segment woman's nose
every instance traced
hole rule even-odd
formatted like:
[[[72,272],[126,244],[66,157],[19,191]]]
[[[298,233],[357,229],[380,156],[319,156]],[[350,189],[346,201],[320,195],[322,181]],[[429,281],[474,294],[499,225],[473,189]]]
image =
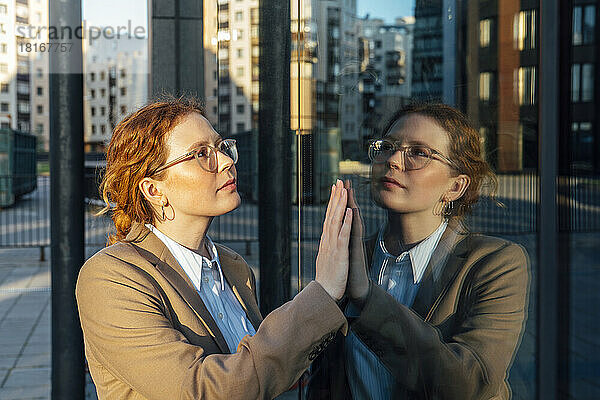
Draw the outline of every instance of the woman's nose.
[[[217,160],[218,172],[231,168],[232,165],[234,165],[233,159],[221,151],[217,151]]]
[[[403,171],[405,170],[404,165],[404,152],[399,150],[395,152],[387,159],[387,164],[390,169],[397,169]]]

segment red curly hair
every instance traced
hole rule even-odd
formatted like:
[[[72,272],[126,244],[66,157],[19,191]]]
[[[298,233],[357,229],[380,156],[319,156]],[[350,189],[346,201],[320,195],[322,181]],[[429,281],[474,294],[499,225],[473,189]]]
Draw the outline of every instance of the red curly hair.
[[[138,188],[138,184],[143,178],[153,176],[153,172],[167,161],[166,141],[172,130],[188,115],[195,112],[204,116],[204,111],[200,102],[192,98],[167,98],[167,99],[150,103],[127,116],[115,128],[106,153],[107,165],[99,189],[105,205],[99,214],[104,214],[110,211],[117,233],[109,236],[108,244],[123,241],[130,231],[133,222],[152,223],[157,216],[155,209],[150,205]],[[166,171],[154,175],[155,180],[164,178]]]

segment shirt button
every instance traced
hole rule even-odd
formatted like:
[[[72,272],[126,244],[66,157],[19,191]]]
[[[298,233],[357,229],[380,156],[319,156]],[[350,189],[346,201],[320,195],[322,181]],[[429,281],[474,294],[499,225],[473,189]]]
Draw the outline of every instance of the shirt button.
[[[223,313],[219,312],[218,315],[219,319],[223,319]]]
[[[203,280],[206,284],[207,283],[209,282],[209,278],[208,277],[204,277]]]

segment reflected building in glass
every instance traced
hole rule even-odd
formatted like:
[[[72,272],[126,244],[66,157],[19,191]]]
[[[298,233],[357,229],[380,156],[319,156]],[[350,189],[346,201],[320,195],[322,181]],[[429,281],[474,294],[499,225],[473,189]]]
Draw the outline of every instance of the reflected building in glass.
[[[411,91],[413,100],[428,101],[441,101],[443,96],[443,83],[444,79],[443,70],[443,21],[442,14],[443,4],[442,0],[417,0],[415,4],[415,19],[413,49],[413,71]]]
[[[364,118],[362,123],[363,135],[363,144],[369,139],[381,135],[381,124],[402,106],[410,101],[412,77],[412,57],[414,17],[400,17],[396,19],[394,24],[387,24],[380,18],[371,19],[367,17],[359,21],[360,27],[361,80],[359,87],[362,97]],[[362,159],[358,156],[352,159]],[[364,158],[364,149],[361,153]]]
[[[481,2],[460,2],[457,12],[458,20],[458,37],[464,40],[464,52],[459,61],[463,66],[463,72],[457,75],[457,103],[478,125],[488,161],[500,172],[534,170],[538,163],[538,106],[537,82],[539,78],[539,1],[497,0]],[[563,102],[561,115],[570,120],[570,126],[562,133],[563,139],[570,137],[561,146],[571,160],[571,167],[579,173],[592,173],[600,170],[600,160],[596,154],[600,151],[600,139],[594,133],[594,116],[597,112],[595,102],[596,93],[595,76],[595,39],[597,7],[595,1],[576,1],[571,10],[570,35],[563,33],[559,36],[561,49],[570,60],[570,102]]]

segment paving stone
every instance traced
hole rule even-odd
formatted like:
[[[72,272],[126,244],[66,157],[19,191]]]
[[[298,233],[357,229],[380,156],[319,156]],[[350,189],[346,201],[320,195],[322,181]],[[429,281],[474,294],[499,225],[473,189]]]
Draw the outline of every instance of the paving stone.
[[[48,366],[43,368],[16,368],[12,369],[3,387],[4,388],[26,388],[43,385],[50,385],[51,370]]]
[[[50,398],[51,389],[51,385],[44,385],[42,386],[34,386],[14,387],[10,388],[6,387],[4,388],[0,388],[0,399],[5,400],[45,400]]]
[[[47,353],[48,354],[41,354],[23,355],[17,360],[16,368],[28,368],[32,367],[41,368],[51,368],[51,354]]]
[[[13,367],[18,356],[14,355],[0,355],[0,369],[9,369]],[[0,380],[1,384],[2,380]]]
[[[30,344],[26,345],[24,349],[22,354],[25,355],[47,354],[51,353],[51,344],[49,343],[47,344]]]

